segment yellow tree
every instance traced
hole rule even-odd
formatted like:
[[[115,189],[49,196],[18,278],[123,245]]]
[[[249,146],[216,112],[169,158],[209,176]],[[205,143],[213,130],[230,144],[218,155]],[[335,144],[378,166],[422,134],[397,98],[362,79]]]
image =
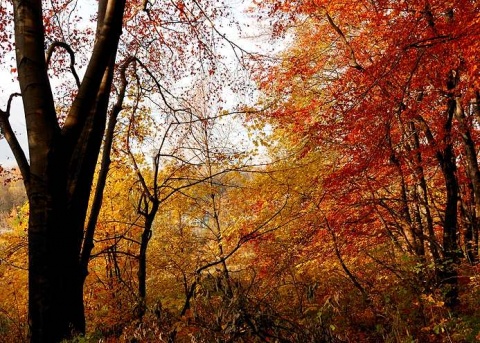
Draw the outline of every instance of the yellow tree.
[[[25,342],[28,330],[27,321],[27,304],[28,300],[27,279],[28,268],[27,261],[27,243],[28,205],[25,205],[12,208],[9,213],[5,215],[2,221],[2,226],[0,234],[0,282],[2,289],[0,304],[0,318],[1,335],[6,342]]]
[[[90,16],[90,3],[77,6],[77,2],[58,0],[47,2],[39,0],[19,1],[1,1],[0,8],[0,60],[8,66],[14,50],[17,64],[9,69],[13,77],[18,74],[19,91],[10,96],[5,110],[0,110],[0,124],[2,135],[8,142],[21,171],[30,206],[29,221],[29,317],[32,342],[57,342],[86,330],[84,313],[83,290],[92,244],[97,209],[88,224],[87,209],[91,193],[96,193],[98,210],[101,200],[102,181],[97,192],[91,192],[96,164],[103,138],[107,141],[114,139],[113,130],[106,131],[107,114],[111,113],[111,126],[122,109],[125,91],[124,69],[135,61],[138,67],[138,75],[150,80],[154,84],[152,92],[158,95],[183,78],[204,69],[215,74],[218,53],[208,47],[215,41],[225,40],[214,19],[227,16],[229,7],[215,2],[194,2],[175,1],[158,3],[147,1],[101,0]],[[14,97],[22,97],[28,140],[28,155],[23,151],[9,122]],[[108,143],[105,150],[104,171],[108,168]],[[109,109],[116,92],[117,102]],[[71,72],[72,78],[64,77],[65,72]]]

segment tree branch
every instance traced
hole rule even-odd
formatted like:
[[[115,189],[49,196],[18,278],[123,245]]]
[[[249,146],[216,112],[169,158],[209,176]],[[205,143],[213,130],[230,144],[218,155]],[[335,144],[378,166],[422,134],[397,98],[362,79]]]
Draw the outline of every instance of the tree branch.
[[[6,111],[0,110],[0,133],[4,136],[8,143],[10,147],[21,172],[24,184],[28,194],[28,192],[30,173],[30,167],[27,159],[23,150],[20,145],[18,140],[10,124],[9,120],[11,105],[13,98],[21,96],[21,93],[12,93],[9,98]]]
[[[52,43],[47,51],[46,56],[46,62],[47,68],[49,64],[53,53],[56,48],[58,47],[62,48],[68,52],[70,56],[70,69],[75,79],[77,87],[80,88],[80,80],[77,73],[75,69],[75,54],[71,47],[66,43],[64,42],[56,41]]]
[[[63,136],[70,136],[71,141],[76,142],[93,104],[97,97],[97,94],[101,86],[104,74],[107,69],[112,58],[115,54],[120,36],[122,31],[122,23],[125,4],[125,0],[110,0],[103,14],[100,10],[106,1],[99,1],[99,20],[103,18],[99,26],[99,30],[96,43],[93,49],[92,55],[79,90],[63,127],[62,132]]]
[[[350,66],[356,69],[361,71],[364,69],[357,61],[354,51],[343,32],[334,22],[333,20],[327,11],[325,11],[326,16],[328,21],[331,26],[338,34],[346,46],[349,51],[350,55]]]
[[[81,255],[81,265],[83,269],[84,277],[86,277],[88,273],[88,262],[90,258],[91,252],[94,246],[93,242],[94,234],[100,211],[103,201],[103,195],[107,177],[111,161],[110,159],[110,155],[113,143],[114,132],[117,121],[117,117],[123,108],[123,102],[125,97],[126,89],[128,83],[126,77],[126,70],[133,61],[133,58],[128,58],[120,69],[121,85],[117,100],[110,114],[109,119],[102,156],[101,167],[99,174],[96,188],[87,225],[86,224],[85,235]]]

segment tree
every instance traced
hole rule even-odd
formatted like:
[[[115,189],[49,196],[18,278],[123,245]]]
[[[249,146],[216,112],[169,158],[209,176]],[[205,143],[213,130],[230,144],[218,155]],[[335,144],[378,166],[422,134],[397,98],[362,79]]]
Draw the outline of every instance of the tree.
[[[64,1],[44,2],[40,0],[2,2],[0,13],[2,52],[8,53],[15,43],[16,65],[11,72],[18,72],[20,92],[11,95],[5,111],[0,111],[0,121],[3,135],[10,145],[21,171],[30,206],[29,227],[29,317],[32,342],[55,342],[85,331],[83,288],[93,236],[93,228],[84,237],[84,229],[95,168],[105,130],[108,107],[116,70],[127,68],[131,53],[137,62],[144,65],[145,75],[153,75],[149,68],[162,65],[172,77],[163,80],[165,85],[185,77],[182,71],[192,72],[203,68],[215,74],[214,62],[217,54],[208,50],[208,43],[218,33],[215,15],[226,15],[226,8],[208,4],[172,2],[166,6],[153,4],[148,1],[134,1],[130,2],[111,0],[99,1],[94,28],[83,20],[75,3]],[[29,147],[28,158],[22,150],[8,121],[12,99],[19,95],[23,100]],[[72,72],[74,82],[69,82],[60,75],[57,79],[61,85],[53,92],[49,76],[61,74],[65,69]],[[119,85],[119,100],[110,111],[117,114],[122,108],[125,86]],[[81,81],[76,71],[76,61],[80,61],[85,73]],[[116,58],[125,58],[125,66],[117,69]],[[158,93],[166,90],[157,82]],[[101,204],[101,181],[100,191],[95,193]],[[9,33],[14,22],[14,39]],[[95,217],[88,227],[95,228]],[[104,152],[107,160],[109,152],[107,148]],[[123,30],[125,39],[119,41]],[[116,123],[113,115],[111,125]]]
[[[2,336],[6,342],[13,341],[24,342],[28,328],[27,307],[28,296],[27,287],[27,243],[28,204],[24,202],[23,206],[13,207],[11,211],[2,218],[2,230],[0,240],[1,245],[0,252],[0,268],[2,293],[0,301],[0,328]]]
[[[25,192],[24,191],[21,180],[21,177],[18,169],[0,169],[0,182],[3,186],[0,190],[0,213],[5,213],[7,214],[18,206],[22,205],[26,200]]]
[[[107,1],[100,1],[99,7],[97,40],[83,81],[63,127],[58,122],[45,59],[43,14],[41,1],[15,2],[14,7],[15,37],[17,64],[21,94],[24,104],[29,144],[29,163],[15,139],[8,139],[22,174],[30,205],[29,228],[29,315],[32,342],[55,342],[74,333],[81,333],[85,331],[81,269],[79,259],[83,233],[83,225],[87,209],[91,183],[101,141],[112,80],[115,56],[121,31],[125,2],[115,2],[107,7]],[[9,113],[1,112],[5,122]],[[10,128],[4,124],[4,129],[7,134]]]
[[[297,43],[285,53],[281,63],[271,69],[261,68],[259,80],[261,87],[279,103],[268,114],[281,127],[291,126],[301,136],[310,138],[309,150],[332,144],[340,159],[338,169],[327,179],[328,191],[337,204],[344,204],[348,212],[340,214],[348,219],[352,234],[374,220],[379,222],[374,228],[383,227],[391,237],[422,260],[433,259],[437,273],[436,284],[444,290],[446,304],[454,309],[458,304],[457,265],[459,257],[468,256],[473,261],[478,254],[475,224],[478,165],[476,156],[477,144],[475,126],[478,119],[475,105],[478,99],[478,72],[473,51],[477,48],[478,28],[477,5],[468,1],[449,3],[438,1],[397,2],[393,1],[304,1],[261,2],[275,18],[274,34],[278,36],[291,31]],[[465,238],[459,239],[465,223]],[[457,206],[462,202],[463,214]],[[278,97],[282,89],[287,93]]]
[[[172,105],[164,96],[163,100],[167,111],[171,112],[161,127],[155,126],[155,118],[150,119],[150,128],[139,122],[134,108],[129,116],[124,147],[119,148],[126,155],[125,159],[129,161],[138,181],[132,186],[135,202],[135,210],[140,219],[137,224],[142,228],[142,233],[137,237],[131,237],[132,241],[138,244],[137,298],[138,302],[136,310],[137,318],[141,320],[147,308],[147,252],[150,240],[154,231],[156,218],[163,209],[170,198],[186,194],[190,188],[201,189],[203,184],[209,184],[213,188],[213,184],[224,175],[244,169],[248,167],[247,154],[238,147],[235,147],[228,136],[232,134],[229,129],[219,128],[227,122],[235,120],[234,116],[239,113],[230,113],[225,110],[215,115],[214,111],[218,111],[218,94],[211,90],[207,94],[206,89],[216,87],[210,78],[199,83],[188,101],[176,98],[177,105]],[[149,162],[148,153],[140,152],[135,147],[136,141],[143,141],[148,139],[152,141],[150,148],[154,149],[152,163]],[[183,317],[193,293],[189,291],[187,297],[185,308],[182,312]],[[213,160],[216,168],[212,167]],[[148,117],[148,113],[143,114]]]

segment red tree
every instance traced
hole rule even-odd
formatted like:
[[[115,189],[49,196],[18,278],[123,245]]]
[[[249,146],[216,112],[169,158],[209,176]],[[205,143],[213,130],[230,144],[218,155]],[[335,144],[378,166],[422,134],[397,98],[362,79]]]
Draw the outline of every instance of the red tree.
[[[326,181],[330,196],[335,199],[337,206],[348,206],[347,222],[340,220],[351,231],[361,227],[370,229],[381,227],[405,248],[421,258],[434,258],[439,284],[446,288],[446,304],[453,307],[457,304],[457,277],[455,266],[459,256],[468,256],[473,262],[478,256],[479,175],[476,153],[478,141],[477,133],[479,88],[476,55],[479,33],[478,5],[469,1],[318,1],[266,1],[261,4],[274,18],[274,35],[293,34],[296,44],[283,55],[282,63],[259,73],[260,86],[278,103],[269,113],[276,125],[292,127],[301,137],[309,136],[305,150],[333,146],[338,155],[336,170]],[[441,238],[435,232],[435,224],[441,225]],[[443,208],[439,216],[435,214],[438,204]],[[460,231],[465,232],[465,237],[460,240]]]

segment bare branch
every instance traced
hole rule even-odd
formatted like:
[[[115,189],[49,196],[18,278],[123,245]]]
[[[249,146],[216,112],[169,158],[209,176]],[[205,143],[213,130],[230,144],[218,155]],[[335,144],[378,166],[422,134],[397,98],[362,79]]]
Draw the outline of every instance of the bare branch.
[[[69,53],[70,57],[70,69],[74,78],[75,78],[76,84],[79,89],[80,85],[80,80],[78,75],[75,69],[75,54],[71,47],[66,43],[64,42],[56,41],[52,43],[47,51],[46,56],[46,60],[47,68],[49,64],[54,51],[57,47],[63,48],[65,50]]]
[[[350,55],[350,66],[361,71],[364,69],[357,61],[355,55],[353,48],[351,46],[342,30],[336,25],[331,17],[327,11],[325,11],[326,16],[328,21],[331,26],[338,34],[346,46],[349,51]]]
[[[101,165],[96,188],[87,225],[85,231],[84,241],[81,253],[81,263],[84,270],[84,274],[86,277],[88,264],[91,252],[94,246],[93,241],[94,234],[100,211],[103,201],[103,195],[107,176],[111,162],[110,155],[113,143],[114,130],[117,122],[117,118],[123,107],[123,102],[125,97],[126,89],[128,83],[126,77],[126,70],[133,61],[133,58],[128,58],[120,68],[121,85],[117,100],[113,107],[109,116],[109,121],[107,131],[105,135],[105,141],[103,149]]]
[[[30,173],[30,168],[29,163],[23,150],[11,126],[9,121],[11,106],[14,97],[19,97],[22,95],[19,93],[12,93],[9,98],[6,111],[0,110],[0,133],[4,136],[8,143],[16,160],[22,175],[24,184],[28,194],[29,181]]]

